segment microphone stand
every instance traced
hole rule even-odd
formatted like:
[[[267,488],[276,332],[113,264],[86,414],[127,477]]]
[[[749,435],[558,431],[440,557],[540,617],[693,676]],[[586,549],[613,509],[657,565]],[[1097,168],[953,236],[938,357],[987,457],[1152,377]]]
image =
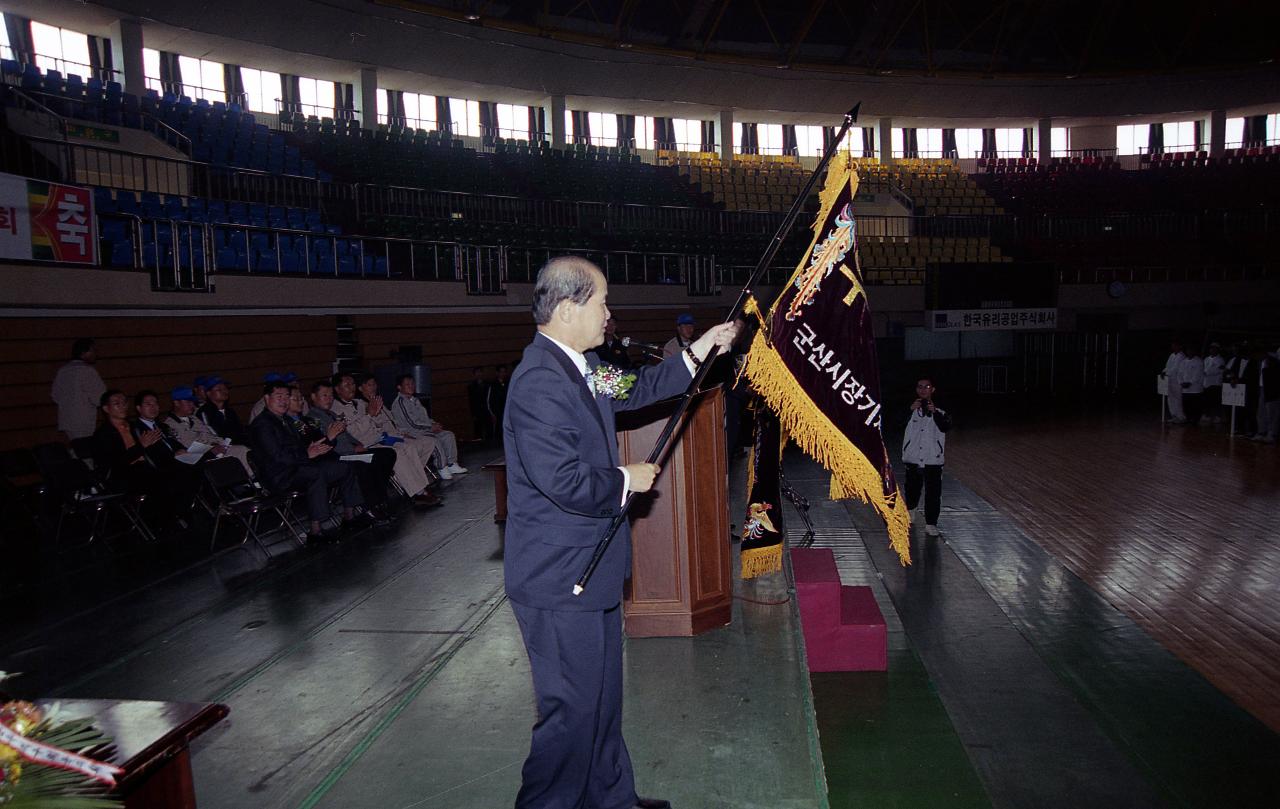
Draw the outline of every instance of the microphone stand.
[[[810,175],[764,252],[734,305],[723,322],[728,324],[738,317],[752,293],[752,288],[765,273],[799,214],[804,202],[835,154],[848,131],[856,121],[860,106],[860,102],[844,115],[843,124],[829,145],[818,165]],[[719,348],[713,344],[708,354],[697,367],[692,380],[680,399],[677,409],[669,418],[646,460],[647,463],[658,464],[666,455],[689,407],[719,353]],[[634,492],[628,492],[621,507],[611,520],[610,525],[595,547],[592,556],[582,574],[574,585],[572,592],[576,596],[583,592],[621,525],[634,498]]]

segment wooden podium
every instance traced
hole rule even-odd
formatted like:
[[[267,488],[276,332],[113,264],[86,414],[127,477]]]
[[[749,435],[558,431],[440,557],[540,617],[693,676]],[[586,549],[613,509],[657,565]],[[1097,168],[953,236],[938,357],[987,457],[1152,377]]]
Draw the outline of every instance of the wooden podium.
[[[723,395],[719,387],[696,395],[685,417],[686,425],[662,465],[663,470],[652,492],[638,496],[629,511],[632,517],[632,576],[624,595],[625,631],[630,637],[691,636],[731,623],[732,589]],[[644,462],[677,403],[669,400],[637,411],[617,413],[620,450],[623,463]]]

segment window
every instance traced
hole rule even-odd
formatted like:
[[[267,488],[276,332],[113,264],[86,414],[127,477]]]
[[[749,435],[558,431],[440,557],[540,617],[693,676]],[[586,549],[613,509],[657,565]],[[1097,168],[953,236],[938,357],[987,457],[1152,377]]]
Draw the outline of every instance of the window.
[[[73,73],[84,77],[92,74],[87,38],[85,34],[44,24],[33,20],[30,24],[36,65],[43,70],[57,70],[65,75]]]
[[[820,157],[823,153],[823,132],[821,126],[798,125],[795,127],[798,155],[809,157]],[[861,131],[857,129],[852,129],[849,134],[858,133],[856,147],[861,150]]]
[[[995,132],[996,140],[996,148],[998,156],[1007,157],[1022,157],[1024,136],[1022,128],[997,128]],[[1034,139],[1031,146],[1034,155]]]
[[[1267,144],[1275,144],[1280,141],[1280,114],[1275,113],[1266,115],[1266,134]]]
[[[179,56],[178,60],[183,82],[183,94],[197,100],[202,98],[211,101],[226,101],[225,89],[222,63],[183,56]]]
[[[760,154],[782,155],[783,151],[783,135],[782,124],[757,124],[757,137]]]
[[[274,113],[278,112],[278,102],[283,96],[280,74],[274,72],[245,67],[241,67],[241,79],[244,86],[249,111]]]
[[[1163,144],[1165,152],[1195,151],[1201,148],[1195,137],[1195,123],[1191,121],[1167,122],[1163,124]]]
[[[453,131],[456,135],[474,137],[480,137],[479,108],[478,101],[453,98],[449,98],[449,108]]]
[[[1070,149],[1070,144],[1069,129],[1064,127],[1053,127],[1051,130],[1051,156],[1056,157],[1064,157],[1069,155]]]
[[[654,149],[655,136],[654,133],[655,127],[654,122],[654,118],[650,116],[637,116],[635,123],[635,132],[636,148],[650,150]]]
[[[0,12],[0,58],[12,60],[16,59],[11,47],[7,30],[7,25],[4,14]]]
[[[335,84],[330,81],[304,77],[298,77],[298,105],[304,115],[331,118],[335,117]]]
[[[436,96],[403,90],[401,98],[404,108],[404,124],[407,128],[430,130],[435,129],[437,124],[436,113]],[[377,122],[381,124],[389,124],[389,101],[387,89],[378,88],[377,93]]]
[[[940,158],[942,154],[942,128],[918,128],[917,133],[917,143],[919,158]]]
[[[1146,151],[1149,143],[1149,124],[1136,124],[1116,126],[1116,146],[1118,155],[1133,155]]]
[[[1244,117],[1226,119],[1226,127],[1225,144],[1227,148],[1238,148],[1243,144],[1244,124]]]
[[[508,138],[529,139],[529,107],[524,105],[500,104],[496,105],[498,136]]]
[[[904,152],[904,138],[903,129],[899,128],[893,128],[891,132],[891,149],[890,154],[896,156],[901,156]]]
[[[700,152],[702,147],[702,138],[701,134],[702,120],[681,119],[672,119],[678,151]],[[735,143],[740,142],[740,137],[735,137]]]
[[[590,142],[598,146],[609,147],[617,146],[617,116],[611,113],[587,112]]]
[[[955,133],[957,157],[961,159],[971,159],[981,156],[982,148],[982,130],[978,128],[956,128]]]

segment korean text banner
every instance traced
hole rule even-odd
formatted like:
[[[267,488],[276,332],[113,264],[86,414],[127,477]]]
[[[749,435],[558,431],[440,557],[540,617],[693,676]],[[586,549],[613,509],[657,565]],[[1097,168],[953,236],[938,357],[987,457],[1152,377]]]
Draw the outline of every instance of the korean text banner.
[[[0,258],[86,264],[97,265],[97,237],[92,194],[89,189],[36,180],[0,173]]]
[[[873,506],[887,523],[890,542],[904,565],[909,563],[909,513],[900,495],[881,431],[882,400],[871,315],[858,264],[853,203],[857,182],[849,157],[840,156],[833,160],[821,193],[821,204],[809,250],[766,317],[752,299],[747,306],[763,323],[753,341],[744,372],[778,417],[786,434],[832,473],[831,496],[837,499],[856,497]]]

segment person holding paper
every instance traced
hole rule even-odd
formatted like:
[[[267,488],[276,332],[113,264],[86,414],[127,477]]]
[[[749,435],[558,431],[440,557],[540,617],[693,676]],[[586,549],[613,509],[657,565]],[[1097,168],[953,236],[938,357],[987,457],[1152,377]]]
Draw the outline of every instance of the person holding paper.
[[[310,400],[312,406],[308,414],[322,430],[327,430],[336,422],[341,422],[345,427],[330,440],[340,460],[345,459],[354,464],[355,470],[366,505],[375,521],[384,523],[388,520],[387,501],[387,487],[396,462],[396,452],[388,447],[368,447],[349,433],[350,426],[342,416],[333,410],[334,400],[334,389],[330,380],[320,380],[312,385]]]
[[[333,445],[323,436],[308,439],[286,419],[290,406],[290,387],[285,383],[274,382],[263,385],[267,403],[265,412],[249,426],[255,452],[255,459],[262,471],[264,483],[275,492],[300,491],[306,497],[310,522],[308,542],[320,540],[329,536],[322,529],[322,523],[332,518],[329,501],[330,486],[337,488],[343,505],[343,518],[352,522],[356,510],[364,501],[352,464],[341,463],[333,454]],[[336,436],[339,429],[333,428],[330,436]]]
[[[393,477],[400,488],[419,506],[442,506],[442,501],[426,489],[430,482],[425,471],[425,464],[430,456],[420,457],[418,446],[410,444],[379,429],[368,413],[370,404],[356,397],[357,387],[354,375],[350,373],[340,373],[334,376],[334,401],[332,405],[333,412],[343,418],[347,426],[347,434],[364,446],[377,448],[387,446],[395,453]]]
[[[209,447],[214,456],[228,455],[239,460],[251,478],[256,474],[248,461],[249,448],[241,444],[234,444],[221,437],[196,416],[196,395],[190,386],[177,386],[170,391],[171,411],[160,423],[161,429],[184,447],[187,452],[192,452],[196,445]]]

